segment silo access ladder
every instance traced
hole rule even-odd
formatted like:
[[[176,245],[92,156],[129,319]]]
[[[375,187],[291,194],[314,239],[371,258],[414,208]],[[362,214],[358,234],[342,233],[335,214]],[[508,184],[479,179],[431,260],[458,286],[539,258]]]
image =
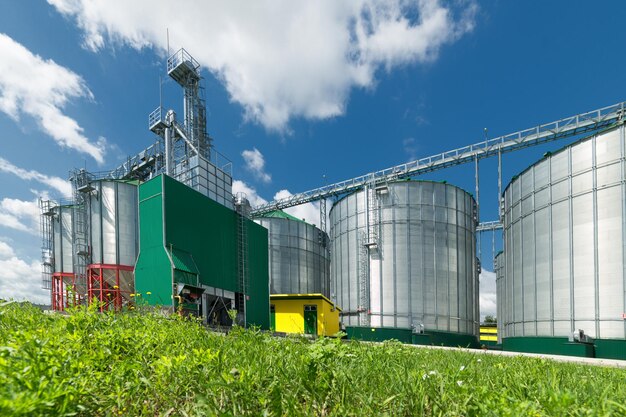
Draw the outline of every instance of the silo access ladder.
[[[242,316],[242,321],[245,327],[246,323],[246,299],[248,292],[248,281],[247,277],[248,273],[248,246],[247,219],[245,205],[241,203],[235,204],[238,220],[237,235],[238,259],[239,291],[237,294],[237,310]]]

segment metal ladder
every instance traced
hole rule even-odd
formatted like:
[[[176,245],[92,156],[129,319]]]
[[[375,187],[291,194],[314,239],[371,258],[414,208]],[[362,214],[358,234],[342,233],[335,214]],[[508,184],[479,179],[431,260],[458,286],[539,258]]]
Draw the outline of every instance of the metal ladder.
[[[366,212],[368,229],[367,231],[368,247],[375,249],[378,247],[379,240],[378,215],[378,193],[373,183],[367,187],[367,214]]]
[[[40,198],[39,200],[40,216],[40,225],[42,240],[41,254],[42,256],[42,289],[48,290],[52,289],[53,259],[53,238],[52,223],[53,219],[52,204],[50,200],[44,200]]]
[[[380,226],[379,217],[380,202],[379,193],[383,190],[387,192],[387,184],[377,185],[375,180],[372,179],[369,183],[365,185],[363,190],[366,201],[365,226],[361,232],[359,238],[359,271],[360,293],[360,300],[359,313],[360,325],[365,326],[370,326],[370,270],[372,255],[374,253],[380,251],[380,237],[379,230]]]
[[[359,326],[368,326],[370,322],[369,317],[369,306],[370,302],[369,295],[369,282],[370,264],[369,259],[370,255],[369,253],[367,233],[364,230],[359,233],[359,251],[358,255],[359,263],[359,299],[360,303],[357,311],[359,314]]]
[[[79,170],[74,172],[72,176],[73,184],[74,209],[72,218],[73,242],[73,256],[76,291],[81,299],[87,292],[87,266],[90,262],[89,232],[88,215],[89,193],[91,191],[88,173],[84,170]]]
[[[248,292],[248,237],[247,224],[249,212],[246,205],[245,195],[240,193],[236,197],[235,204],[238,222],[237,229],[238,264],[239,284],[239,291],[237,295],[238,312],[242,314],[244,326],[246,325],[246,300]]]

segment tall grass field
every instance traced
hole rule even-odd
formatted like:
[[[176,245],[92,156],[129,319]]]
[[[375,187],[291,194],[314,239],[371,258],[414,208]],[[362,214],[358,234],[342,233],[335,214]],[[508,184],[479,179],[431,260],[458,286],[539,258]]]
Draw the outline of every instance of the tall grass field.
[[[626,370],[561,363],[526,357],[507,357],[409,347],[396,342],[373,344],[326,339],[311,342],[302,338],[275,338],[259,331],[236,328],[227,335],[210,332],[196,321],[147,311],[135,311],[113,314],[77,309],[67,314],[45,314],[29,303],[0,303],[0,416],[228,416],[232,415],[275,416],[613,416],[626,415]]]

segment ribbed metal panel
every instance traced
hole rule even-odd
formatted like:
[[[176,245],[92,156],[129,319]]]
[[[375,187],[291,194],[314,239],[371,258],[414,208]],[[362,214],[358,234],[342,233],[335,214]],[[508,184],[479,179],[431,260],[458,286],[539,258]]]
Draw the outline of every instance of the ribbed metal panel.
[[[595,338],[626,338],[626,322],[621,316],[626,310],[626,279],[624,257],[626,212],[625,208],[624,125],[576,143],[548,156],[525,171],[511,182],[504,193],[505,205],[505,257],[504,298],[502,304],[503,336],[566,336],[578,329]]]
[[[423,325],[425,329],[473,334],[478,335],[478,276],[476,272],[475,243],[475,205],[472,196],[458,188],[444,183],[404,181],[388,184],[384,193],[379,193],[377,205],[367,207],[367,192],[360,190],[338,201],[330,211],[331,241],[331,285],[338,304],[343,310],[342,320],[345,326],[362,326],[360,311],[368,310],[370,326],[406,328]],[[366,213],[370,209],[370,228],[377,237],[377,249],[369,249],[369,260],[362,255],[362,236],[366,229]],[[369,285],[369,306],[361,306],[361,262],[369,262],[367,281]]]
[[[90,214],[91,258],[93,264],[103,264],[135,266],[138,246],[138,213],[137,186],[131,183],[112,181],[97,181],[92,184],[95,189],[90,195]]]
[[[505,311],[504,306],[508,304],[506,297],[504,281],[505,267],[504,263],[505,259],[504,252],[499,252],[494,259],[494,266],[496,277],[496,311],[498,338],[498,343],[502,343],[503,322]]]
[[[72,224],[73,208],[70,206],[57,206],[52,209],[53,215],[52,227],[53,239],[53,247],[54,261],[53,272],[58,273],[73,273],[73,266],[72,229]]]
[[[330,297],[329,256],[327,248],[328,236],[318,228],[310,224],[285,218],[268,218],[255,218],[255,222],[268,229],[269,248],[270,294],[295,294],[318,293]]]

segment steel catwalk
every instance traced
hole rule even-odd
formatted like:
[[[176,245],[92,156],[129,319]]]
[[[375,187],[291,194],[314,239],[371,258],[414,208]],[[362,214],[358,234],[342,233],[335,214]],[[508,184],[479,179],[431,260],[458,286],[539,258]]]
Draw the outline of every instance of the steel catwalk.
[[[624,155],[624,125],[615,128],[582,140],[544,158],[513,179],[504,192],[505,277],[502,303],[503,337],[520,336],[567,336],[579,328],[593,338],[626,338],[626,322],[623,317],[626,307],[625,241],[626,202]]]
[[[362,189],[336,202],[330,211],[331,243],[331,294],[343,310],[342,321],[345,326],[361,326],[411,328],[479,335],[478,282],[475,241],[476,215],[475,202],[470,194],[452,185],[425,181],[398,181],[368,190]]]
[[[328,248],[328,235],[315,226],[298,220],[278,217],[262,217],[255,219],[255,222],[268,229],[269,248],[270,294],[303,294],[320,293],[330,298],[330,262]]]

